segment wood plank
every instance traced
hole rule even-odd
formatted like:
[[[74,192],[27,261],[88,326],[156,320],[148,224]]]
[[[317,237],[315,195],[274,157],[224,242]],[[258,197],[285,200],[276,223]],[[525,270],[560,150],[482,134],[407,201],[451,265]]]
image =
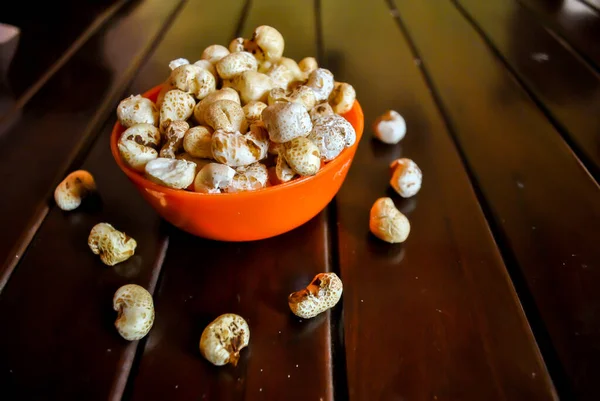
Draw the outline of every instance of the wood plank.
[[[326,216],[322,213],[310,222],[294,231],[272,239],[252,243],[232,244],[204,240],[173,230],[160,284],[156,297],[157,315],[155,326],[148,339],[132,389],[132,400],[161,399],[177,400],[202,399],[215,400],[256,399],[290,400],[331,400],[333,396],[329,312],[310,321],[302,321],[290,314],[287,304],[287,294],[308,284],[315,274],[330,270]],[[242,35],[249,38],[255,26],[262,24],[274,25],[283,32],[287,45],[286,55],[297,58],[316,53],[312,8],[302,1],[279,2],[271,0],[255,0],[247,14]],[[198,344],[203,328],[221,313],[236,312],[248,320],[251,330],[250,347],[242,352],[242,359],[237,367],[216,368],[202,358],[198,350]],[[189,56],[190,52],[198,53],[207,45],[214,43],[228,43],[230,29],[223,29],[223,19],[204,27],[222,36],[205,40],[202,34],[193,46],[171,56]],[[162,43],[182,43],[181,37],[176,32]],[[179,24],[186,27],[190,22],[184,18],[195,14],[183,12]],[[198,2],[196,6],[203,9],[205,5]]]
[[[499,0],[484,4],[476,0],[455,0],[459,8],[489,42],[493,49],[499,53],[540,104],[542,108],[565,132],[566,139],[573,144],[576,151],[596,178],[600,177],[600,120],[597,116],[600,112],[600,76],[540,25],[532,15],[514,0]]]
[[[364,108],[367,126],[386,109],[396,109],[406,117],[408,129],[407,137],[397,146],[386,145],[370,139],[367,131],[346,182],[337,198],[341,274],[345,285],[344,306],[345,342],[350,400],[445,400],[555,400],[554,390],[502,260],[448,131],[406,42],[383,2],[368,4],[355,0],[344,3],[325,2],[321,7],[326,61],[338,79],[352,83]],[[393,245],[379,241],[368,233],[369,211],[374,201],[381,196],[390,196],[411,221],[411,233],[406,243]],[[400,157],[410,157],[418,163],[424,174],[423,188],[415,198],[403,200],[389,189],[388,163]]]
[[[7,75],[7,88],[2,87],[2,92],[10,88],[10,94],[15,98],[19,98],[56,63],[67,53],[71,52],[71,47],[81,47],[80,41],[86,41],[126,3],[122,0],[84,2],[73,0],[62,1],[59,7],[56,3],[48,2],[39,3],[34,8],[29,2],[7,2],[2,5],[2,22],[17,26],[21,31],[18,47]],[[44,40],[44,45],[40,47],[40,40]]]
[[[113,325],[116,316],[112,308],[112,295],[121,286],[133,282],[153,291],[167,244],[160,220],[134,189],[113,161],[108,144],[113,121],[103,128],[103,133],[82,167],[94,174],[101,196],[75,211],[67,213],[53,207],[7,285],[0,294],[0,319],[3,328],[0,332],[0,383],[5,399],[86,400],[117,400],[121,398],[138,342],[129,343],[119,336]],[[135,238],[138,243],[136,255],[129,260],[114,267],[107,267],[88,249],[87,238],[92,227],[99,222],[108,222]]]
[[[147,0],[131,6],[91,38],[31,100],[22,110],[18,121],[0,140],[0,178],[10,191],[5,191],[0,201],[0,226],[12,228],[11,236],[0,242],[0,290],[4,285],[18,260],[48,211],[48,206],[55,186],[73,164],[77,164],[77,155],[90,146],[106,116],[112,115],[125,87],[179,3]]]
[[[579,0],[586,4],[593,8],[594,8],[598,11],[600,11],[600,0]]]
[[[600,46],[597,39],[600,37],[600,13],[592,8],[588,5],[577,0],[550,1],[542,0],[518,0],[541,18],[544,23],[552,30],[556,32],[563,37],[589,62],[594,65],[597,70],[600,69]]]
[[[201,399],[216,400],[245,400],[268,399],[279,400],[332,399],[331,366],[329,340],[329,312],[307,322],[292,316],[286,303],[289,293],[306,285],[315,274],[328,270],[327,259],[327,236],[323,214],[297,230],[269,240],[257,242],[234,244],[207,241],[181,233],[172,233],[161,284],[156,295],[157,313],[155,326],[149,336],[134,386],[132,400],[162,399],[177,400]],[[249,349],[242,351],[242,358],[237,367],[214,367],[202,358],[197,347],[203,328],[222,313],[236,313],[248,320],[251,333]]]
[[[0,383],[5,399],[42,399],[117,400],[121,399],[139,342],[128,342],[119,337],[113,325],[115,313],[112,309],[112,297],[117,288],[127,283],[136,283],[154,291],[168,242],[161,221],[137,193],[113,161],[108,144],[114,120],[113,116],[101,130],[101,135],[84,163],[76,166],[89,170],[95,176],[101,196],[89,200],[79,209],[67,214],[54,207],[48,215],[27,252],[0,296],[0,319],[5,329],[0,332]],[[108,268],[87,247],[87,237],[92,226],[100,221],[108,221],[137,239],[138,245],[135,256],[123,264]],[[140,22],[154,22],[156,31],[176,8],[174,3],[164,9],[158,2],[141,4],[139,8],[132,9],[122,26],[117,25],[107,32],[106,50],[115,50],[116,42],[120,37],[119,49],[127,49],[132,45],[123,41],[124,33],[135,27],[142,36],[149,31],[139,29]],[[114,71],[123,71],[127,65],[119,65],[119,59],[113,59]],[[141,38],[132,35],[134,41]]]
[[[534,331],[544,343],[548,333],[551,343],[543,346],[542,351],[552,363],[557,356],[559,364],[550,364],[551,372],[561,394],[567,399],[591,400],[596,398],[595,383],[600,371],[597,363],[600,320],[597,314],[592,312],[600,300],[597,289],[600,284],[600,271],[597,267],[600,255],[595,239],[600,236],[600,194],[597,184],[579,162],[551,124],[485,44],[483,40],[450,2],[425,0],[408,6],[402,2],[396,2],[401,20],[408,30],[441,102],[478,187],[489,208],[489,217],[507,258],[513,277],[523,291],[520,297],[532,297],[534,305],[526,305],[528,313],[537,321],[537,311],[543,323],[534,327]],[[567,375],[565,383],[562,368]]]

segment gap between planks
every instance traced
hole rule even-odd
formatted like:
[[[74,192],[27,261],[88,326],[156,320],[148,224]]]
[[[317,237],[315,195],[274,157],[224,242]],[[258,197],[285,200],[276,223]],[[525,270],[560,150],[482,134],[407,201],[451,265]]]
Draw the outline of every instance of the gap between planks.
[[[144,350],[149,337],[145,336],[142,340],[130,343],[127,348],[119,364],[121,368],[117,374],[112,386],[108,399],[111,401],[117,401],[131,398],[131,394],[133,389],[133,383],[138,372],[140,363],[143,356]],[[160,242],[156,260],[152,267],[152,275],[149,282],[147,290],[154,296],[156,289],[159,288],[162,276],[163,266],[169,246],[170,236],[166,235]]]
[[[537,97],[533,91],[519,74],[511,65],[494,44],[488,35],[483,30],[475,20],[457,0],[449,0],[482,39],[491,52],[501,63],[504,68],[508,71],[510,75],[519,85],[560,135],[569,150],[582,167],[597,184],[600,182],[600,167],[595,164],[576,143],[572,138],[568,131],[554,116],[549,108]],[[564,41],[559,41],[575,58],[580,59],[570,46],[564,46]],[[595,70],[591,70],[595,73]]]
[[[591,69],[597,73],[600,73],[600,66],[594,61],[593,57],[588,56],[580,46],[575,43],[571,43],[568,39],[568,34],[562,33],[556,27],[560,28],[559,24],[553,23],[537,13],[526,1],[520,0],[514,0],[522,7],[526,10],[553,36],[564,46],[568,48]],[[600,13],[600,10],[599,10],[587,3],[580,3],[585,7],[589,7],[594,14],[597,10]]]
[[[575,396],[573,390],[568,383],[567,377],[554,348],[548,331],[535,304],[533,296],[527,287],[526,281],[519,267],[516,256],[509,246],[509,242],[493,215],[491,208],[484,195],[474,174],[473,169],[468,161],[464,150],[456,134],[456,130],[450,120],[449,115],[433,82],[426,66],[407,27],[402,20],[393,0],[384,0],[390,9],[390,15],[395,21],[409,47],[414,58],[418,63],[422,76],[430,91],[432,97],[454,144],[468,177],[493,239],[499,251],[510,278],[517,294],[521,305],[539,348],[549,374],[560,398],[571,399]],[[511,75],[515,75],[510,71]]]
[[[84,131],[80,140],[73,150],[67,157],[63,168],[59,169],[59,174],[55,179],[52,186],[48,190],[47,194],[40,200],[40,204],[27,224],[23,232],[19,234],[19,239],[8,256],[6,260],[2,261],[2,275],[0,275],[0,293],[4,289],[17,265],[22,258],[49,212],[50,208],[53,204],[53,194],[55,186],[61,181],[67,172],[77,168],[82,162],[97,139],[103,126],[102,121],[107,122],[115,103],[117,102],[136,75],[140,67],[160,41],[184,5],[189,0],[181,0],[179,5],[175,7],[155,36],[133,61],[113,91],[106,96],[104,102],[100,105]]]
[[[109,401],[129,400],[133,395],[135,380],[138,374],[146,345],[149,337],[147,336],[136,344],[131,344],[127,350],[123,359],[125,359],[122,370],[114,382],[109,397]],[[163,275],[163,265],[165,261],[171,234],[167,233],[161,245],[157,260],[153,268],[153,275],[148,290],[154,297],[156,288],[159,288]],[[230,40],[240,36],[244,28],[245,24],[253,0],[245,0],[245,3],[240,14],[238,22]],[[154,43],[151,50],[158,46],[163,36],[167,33],[168,29],[176,19],[183,7],[189,0],[183,0],[165,25],[165,29],[161,31],[160,36]],[[150,57],[152,51],[148,51],[144,59]],[[141,63],[135,68],[139,69]],[[177,228],[171,227],[171,230]]]
[[[0,126],[18,113],[29,101],[55,74],[62,66],[66,64],[79,49],[110,19],[129,1],[127,0],[121,0],[114,4],[98,16],[90,25],[69,47],[56,62],[54,62],[44,74],[25,91],[15,103],[12,108],[8,110],[4,115],[0,116]],[[0,280],[0,291],[2,287],[2,280]]]

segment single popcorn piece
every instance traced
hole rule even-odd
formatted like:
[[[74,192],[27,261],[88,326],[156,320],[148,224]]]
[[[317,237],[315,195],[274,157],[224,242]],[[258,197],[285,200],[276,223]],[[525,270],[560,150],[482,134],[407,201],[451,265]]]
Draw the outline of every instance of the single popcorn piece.
[[[340,114],[344,114],[350,111],[354,104],[356,97],[356,93],[354,88],[350,84],[338,82],[334,84],[334,88],[329,97],[329,101],[335,113]]]
[[[184,65],[190,64],[189,60],[188,60],[184,58],[177,58],[179,59],[172,60],[168,65],[171,71],[172,71],[181,66]]]
[[[178,89],[174,89],[167,92],[164,97],[160,110],[160,131],[163,132],[171,121],[186,121],[192,114],[196,104],[194,98],[189,94]]]
[[[300,137],[301,138],[296,138],[284,144],[283,155],[289,166],[294,172],[302,176],[308,176],[315,175],[320,168],[321,162],[320,153],[318,147],[310,140],[308,138]]]
[[[117,108],[117,115],[119,123],[124,127],[128,128],[136,124],[144,123],[149,124],[154,126],[158,125],[158,120],[159,114],[156,105],[149,99],[145,98],[140,95],[133,95],[120,102]]]
[[[256,28],[253,33],[252,38],[244,46],[254,52],[256,57],[258,60],[275,61],[280,59],[283,54],[285,46],[285,42],[281,33],[274,28],[270,26],[263,25]]]
[[[218,163],[209,163],[202,168],[198,173],[194,181],[194,191],[201,193],[220,193],[227,188],[228,188],[236,174],[236,170],[226,165]]]
[[[251,191],[267,187],[268,177],[267,167],[263,164],[259,163],[255,163],[248,166],[239,167],[236,169],[236,173],[231,182],[227,188],[227,192],[234,193],[236,192]]]
[[[262,118],[271,140],[276,143],[285,143],[299,137],[304,137],[309,134],[313,127],[307,111],[303,106],[297,103],[276,103],[262,110]]]
[[[185,160],[160,157],[150,161],[146,164],[145,169],[146,174],[149,179],[157,184],[177,189],[184,189],[191,185],[194,180],[196,172],[196,164]]]
[[[316,102],[316,98],[313,90],[304,85],[301,85],[288,92],[281,88],[275,88],[269,92],[267,100],[269,105],[272,105],[278,102],[286,102],[297,103],[303,106],[308,112],[314,108]]]
[[[334,79],[333,75],[328,69],[319,68],[310,73],[306,86],[310,87],[314,91],[317,103],[327,101],[334,87]]]
[[[184,121],[169,121],[165,128],[165,132],[166,142],[163,146],[160,152],[160,157],[165,158],[175,158],[177,153],[179,153],[182,147],[184,136],[189,128],[189,124]]]
[[[229,132],[239,131],[245,133],[247,128],[247,124],[243,109],[239,104],[231,100],[218,100],[206,106],[204,113],[204,120],[208,126],[212,127],[215,130],[223,130]]]
[[[207,47],[202,53],[201,59],[209,61],[213,65],[226,56],[230,54],[230,52],[225,46],[215,44]]]
[[[272,63],[266,74],[272,79],[274,86],[286,90],[288,90],[293,82],[304,80],[304,74],[298,65],[293,59],[283,57],[273,63]]]
[[[231,86],[239,92],[242,103],[245,104],[252,101],[266,101],[268,93],[273,88],[273,83],[270,77],[257,71],[248,70],[241,73],[232,78],[231,82]]]
[[[212,150],[213,158],[219,162],[227,165],[233,167],[247,166],[263,159],[267,156],[269,143],[267,134],[263,127],[253,125],[250,132],[246,135],[241,134],[239,131],[231,132],[220,130],[215,131],[212,140]]]
[[[228,50],[230,53],[243,52],[248,50],[246,46],[248,42],[249,41],[241,37],[239,37],[234,39],[229,43]]]
[[[116,291],[113,297],[113,309],[118,312],[118,316],[114,324],[120,335],[125,339],[129,341],[133,341],[141,339],[149,332],[153,325],[155,316],[153,301],[151,294],[141,286],[133,284],[129,284],[121,287]]]
[[[216,80],[213,74],[207,70],[199,66],[191,64],[184,64],[173,70],[170,77],[172,84],[178,89],[184,92],[191,94],[198,99],[202,99],[212,92],[216,90]]]
[[[243,51],[239,52],[233,52],[219,60],[216,64],[217,73],[223,80],[227,80],[231,79],[245,71],[257,71],[258,66],[256,58],[250,53]]]
[[[204,118],[204,113],[207,107],[213,103],[219,100],[229,100],[233,101],[239,105],[241,104],[240,98],[238,94],[235,89],[231,88],[223,88],[211,93],[197,104],[194,109],[193,115],[196,120],[200,125],[206,125]]]
[[[123,132],[119,140],[130,140],[138,144],[157,149],[161,142],[161,135],[158,129],[153,125],[144,123],[140,123],[132,126]]]
[[[341,152],[345,148],[353,145],[356,139],[356,134],[352,125],[342,117],[338,115],[330,115],[315,119],[312,132],[307,136],[312,142],[316,144],[320,151],[321,157],[324,161],[330,161],[336,158]]]
[[[390,184],[398,194],[405,198],[412,197],[418,193],[422,184],[422,173],[417,164],[410,159],[403,158],[393,161],[390,165],[390,167],[393,172]]]
[[[201,68],[209,72],[213,75],[214,79],[217,84],[218,78],[217,80],[218,76],[216,69],[216,68],[210,61],[206,60],[199,60],[193,63],[193,65]]]
[[[389,110],[381,116],[377,118],[373,126],[373,129],[377,138],[381,141],[387,144],[397,144],[403,139],[406,133],[406,124],[404,119],[400,114],[393,110]]]
[[[249,344],[250,336],[250,330],[246,321],[239,315],[229,313],[220,316],[208,325],[204,330],[201,336],[199,347],[202,356],[214,365],[221,366],[228,364],[236,366],[240,357],[240,351]]]
[[[128,259],[134,255],[137,244],[135,240],[124,233],[117,230],[111,225],[107,223],[99,223],[93,227],[88,238],[88,244],[93,253],[99,255],[103,263],[111,267]]]
[[[54,198],[57,205],[60,209],[67,211],[73,210],[80,206],[82,200],[92,192],[96,191],[96,185],[93,176],[88,172],[84,170],[78,170],[69,174],[56,188],[54,194]]]
[[[276,87],[278,88],[274,88],[268,93],[267,102],[269,106],[270,106],[278,102],[289,102],[289,101],[286,90],[282,88]]]
[[[294,171],[287,163],[284,157],[280,154],[278,154],[276,162],[275,171],[277,179],[282,183],[291,181],[296,175]]]
[[[314,121],[320,117],[328,116],[333,115],[335,114],[333,110],[333,109],[329,103],[320,103],[315,106],[311,109],[309,114],[312,121],[314,125]]]
[[[262,120],[262,111],[268,106],[264,103],[259,101],[251,101],[242,107],[248,124],[251,124]]]
[[[310,284],[304,289],[293,293],[289,295],[288,300],[289,306],[292,312],[297,316],[304,319],[310,319],[325,311],[334,307],[340,300],[343,290],[343,284],[339,277],[334,273],[321,273],[316,275]]]
[[[310,73],[311,73],[317,69],[318,69],[318,64],[315,58],[313,57],[306,57],[299,62],[298,65],[300,69],[306,77],[308,77]]]
[[[300,85],[291,91],[288,97],[289,101],[301,104],[308,111],[312,110],[316,103],[316,97],[314,91],[309,87],[304,85]]]
[[[185,151],[193,157],[202,158],[212,158],[212,151],[211,147],[213,130],[211,128],[203,126],[197,126],[191,128],[186,131],[183,140],[183,147]]]
[[[371,209],[370,214],[370,230],[375,236],[384,241],[391,243],[399,243],[403,242],[407,239],[410,232],[410,224],[408,220],[395,206],[391,198],[385,197],[377,200]]]
[[[126,164],[136,171],[143,172],[147,163],[152,160],[156,159],[158,156],[158,152],[154,149],[148,146],[143,145],[131,140],[121,138],[118,143],[119,154]]]

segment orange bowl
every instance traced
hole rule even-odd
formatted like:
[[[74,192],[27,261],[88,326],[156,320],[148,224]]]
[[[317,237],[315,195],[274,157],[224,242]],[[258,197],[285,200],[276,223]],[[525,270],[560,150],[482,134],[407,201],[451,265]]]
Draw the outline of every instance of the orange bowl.
[[[346,149],[334,160],[324,165],[316,175],[297,179],[255,191],[237,193],[205,194],[163,187],[148,180],[143,175],[127,166],[122,159],[118,150],[117,143],[124,129],[118,122],[114,125],[110,142],[112,154],[119,167],[129,178],[144,198],[157,212],[163,218],[179,228],[194,235],[215,240],[230,241],[247,241],[268,238],[287,232],[305,223],[322,211],[338,192],[349,170],[364,128],[364,115],[357,100],[350,111],[343,116],[352,124],[356,131],[356,141],[354,145]],[[161,89],[160,85],[142,95],[154,101]]]

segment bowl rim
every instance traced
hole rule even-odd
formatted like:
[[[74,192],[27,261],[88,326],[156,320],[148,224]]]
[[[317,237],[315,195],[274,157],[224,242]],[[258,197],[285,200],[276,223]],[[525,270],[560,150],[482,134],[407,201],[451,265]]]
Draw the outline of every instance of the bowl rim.
[[[327,170],[333,169],[342,164],[352,160],[352,154],[356,149],[362,137],[364,126],[364,114],[361,105],[356,99],[351,110],[359,116],[357,127],[354,127],[356,132],[356,140],[353,145],[345,149],[333,160],[323,165],[315,175],[297,178],[288,182],[282,183],[251,191],[246,191],[230,193],[203,193],[181,189],[170,188],[153,182],[148,179],[142,174],[128,166],[122,159],[117,144],[120,137],[125,130],[117,120],[113,127],[110,138],[110,142],[111,152],[116,163],[121,170],[131,179],[146,189],[167,194],[196,197],[248,197],[269,192],[271,193],[300,185],[315,179],[320,175],[325,174]],[[148,98],[159,92],[164,84],[160,84],[148,90],[142,94],[143,97]]]

